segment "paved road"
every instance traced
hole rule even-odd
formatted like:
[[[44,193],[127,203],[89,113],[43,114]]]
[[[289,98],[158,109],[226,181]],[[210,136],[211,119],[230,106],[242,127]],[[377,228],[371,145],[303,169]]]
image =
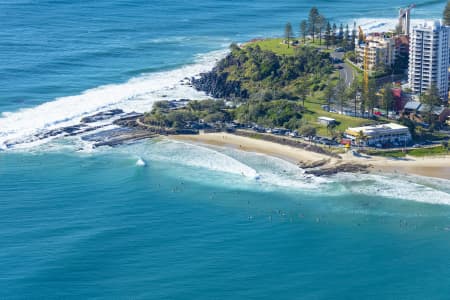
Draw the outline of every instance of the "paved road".
[[[355,79],[356,75],[356,71],[347,63],[343,62],[344,63],[337,64],[343,68],[339,70],[341,78],[344,78],[345,82],[347,86],[350,86]],[[341,52],[331,52],[331,57],[342,60],[345,53]]]

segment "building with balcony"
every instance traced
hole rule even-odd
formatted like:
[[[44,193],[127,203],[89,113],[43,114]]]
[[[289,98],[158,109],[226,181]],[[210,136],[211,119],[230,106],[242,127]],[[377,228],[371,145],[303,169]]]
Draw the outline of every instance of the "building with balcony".
[[[409,57],[408,80],[409,86],[414,93],[419,95],[426,92],[432,84],[436,85],[440,93],[440,97],[444,100],[448,100],[449,56],[449,43],[450,27],[441,25],[439,20],[434,22],[429,22],[413,27],[410,37],[410,52]]]
[[[396,56],[396,42],[393,38],[387,37],[383,34],[374,34],[367,36],[365,43],[357,44],[355,48],[358,63],[363,65],[365,55],[366,47],[368,47],[368,66],[370,71],[375,70],[380,67],[386,67],[390,68],[394,65]]]
[[[349,128],[344,132],[344,137],[350,140],[352,144],[356,145],[371,146],[382,145],[380,146],[393,145],[404,145],[411,141],[411,135],[408,127],[393,123],[377,125],[359,127]]]

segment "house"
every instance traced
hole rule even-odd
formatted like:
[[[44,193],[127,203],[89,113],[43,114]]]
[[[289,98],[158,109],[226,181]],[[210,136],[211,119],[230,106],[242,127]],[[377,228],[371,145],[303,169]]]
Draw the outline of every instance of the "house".
[[[390,124],[374,125],[359,127],[348,128],[344,133],[344,137],[350,140],[355,145],[374,146],[397,145],[403,145],[409,142],[412,138],[408,127],[401,125],[393,123],[388,123]]]
[[[421,105],[421,103],[417,101],[408,101],[405,105],[403,109],[404,115],[409,116],[412,114],[416,115],[417,114],[419,109]]]
[[[432,109],[432,113],[436,120],[442,123],[446,121],[448,116],[450,115],[450,109],[446,108],[442,106],[434,106]],[[422,116],[430,111],[429,105],[423,104],[419,107],[419,114]]]
[[[414,121],[423,122],[423,116],[429,112],[429,107],[425,104],[420,103],[422,102],[416,101],[410,101],[406,103],[406,104],[403,110],[403,115]],[[432,112],[436,120],[442,123],[446,122],[447,119],[450,114],[450,109],[442,106],[436,106],[432,108]]]

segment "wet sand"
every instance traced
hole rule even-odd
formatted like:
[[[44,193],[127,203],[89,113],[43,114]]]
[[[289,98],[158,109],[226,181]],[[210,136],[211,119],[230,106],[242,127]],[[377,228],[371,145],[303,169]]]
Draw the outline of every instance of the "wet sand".
[[[301,162],[316,163],[325,160],[329,160],[329,162],[321,167],[328,167],[339,163],[362,164],[367,165],[370,172],[377,173],[406,174],[440,178],[450,180],[450,156],[426,157],[422,158],[408,157],[401,159],[394,159],[382,157],[366,156],[354,156],[351,151],[341,155],[341,160],[324,155],[302,149],[267,141],[220,132],[195,135],[185,135],[171,136],[172,139],[218,146],[229,147],[244,151],[262,153],[284,159],[297,164]]]

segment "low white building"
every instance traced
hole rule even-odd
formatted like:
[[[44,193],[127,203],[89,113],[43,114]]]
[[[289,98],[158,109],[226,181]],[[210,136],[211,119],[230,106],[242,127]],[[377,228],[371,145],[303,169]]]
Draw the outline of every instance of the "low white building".
[[[330,126],[328,125],[332,125],[336,123],[336,120],[335,119],[323,116],[319,117],[318,118],[318,122],[323,125]]]
[[[352,144],[358,145],[369,146],[375,146],[380,145],[384,146],[388,144],[393,145],[403,146],[412,139],[411,134],[408,127],[393,123],[388,124],[376,125],[349,128],[345,131],[344,136],[352,141]]]

